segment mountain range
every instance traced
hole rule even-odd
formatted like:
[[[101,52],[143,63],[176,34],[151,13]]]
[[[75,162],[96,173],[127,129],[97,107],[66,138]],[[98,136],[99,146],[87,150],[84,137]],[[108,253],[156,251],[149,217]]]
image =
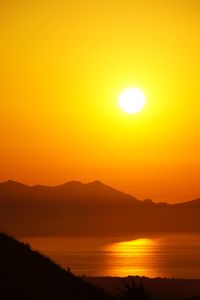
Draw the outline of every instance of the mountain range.
[[[62,185],[51,187],[39,185],[33,186],[29,186],[10,180],[0,184],[0,231],[18,236],[33,235],[79,235],[83,236],[92,235],[120,235],[125,234],[164,232],[200,232],[200,199],[190,201],[176,204],[161,203],[156,203],[149,199],[141,201],[132,196],[119,191],[98,181],[96,181],[86,184],[76,181],[69,182]]]

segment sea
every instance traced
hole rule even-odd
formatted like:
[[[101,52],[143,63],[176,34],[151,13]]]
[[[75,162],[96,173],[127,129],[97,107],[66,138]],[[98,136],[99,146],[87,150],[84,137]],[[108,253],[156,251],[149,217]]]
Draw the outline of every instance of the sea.
[[[135,275],[155,278],[159,277],[166,278],[177,278],[200,279],[200,234],[174,234],[168,233],[166,234],[154,234],[137,236],[121,237],[29,237],[20,237],[19,239],[24,242],[30,244],[31,248],[51,258],[56,263],[66,269],[70,269],[75,275],[98,276],[106,276],[123,277]]]

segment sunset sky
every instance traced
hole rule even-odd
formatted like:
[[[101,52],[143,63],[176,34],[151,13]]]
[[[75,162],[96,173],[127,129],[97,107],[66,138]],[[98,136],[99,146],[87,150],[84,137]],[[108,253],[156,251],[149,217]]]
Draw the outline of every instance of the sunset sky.
[[[157,201],[179,202],[200,197],[200,58],[200,0],[76,0],[70,1],[56,0],[0,0],[0,23],[1,29],[0,52],[1,61],[0,84],[0,181],[11,179],[30,184],[41,184],[54,185],[73,180],[80,180],[84,182],[99,180],[125,192],[131,193],[139,199],[150,198]],[[146,95],[146,104],[143,110],[135,114],[127,114],[120,109],[118,101],[121,92],[129,87],[139,87]]]

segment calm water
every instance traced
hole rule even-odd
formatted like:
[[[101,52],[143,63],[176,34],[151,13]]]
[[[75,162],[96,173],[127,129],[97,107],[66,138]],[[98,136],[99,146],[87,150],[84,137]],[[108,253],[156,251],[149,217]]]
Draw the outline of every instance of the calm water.
[[[190,278],[200,278],[200,235],[161,235],[156,237],[151,237],[129,240],[102,238],[54,238],[50,237],[44,238],[22,238],[21,240],[29,243],[33,249],[36,249],[52,258],[51,259],[65,268],[70,267],[72,272],[78,275],[99,276],[118,276],[139,275],[151,277],[167,277]]]

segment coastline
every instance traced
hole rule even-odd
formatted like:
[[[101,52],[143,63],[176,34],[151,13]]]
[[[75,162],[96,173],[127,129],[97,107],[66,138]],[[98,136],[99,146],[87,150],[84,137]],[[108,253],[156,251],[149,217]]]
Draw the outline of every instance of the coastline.
[[[182,300],[188,298],[186,297],[200,296],[200,279],[189,279],[167,278],[152,278],[136,276],[120,277],[95,277],[81,276],[84,280],[98,287],[103,288],[107,292],[113,294],[121,288],[123,288],[124,282],[130,280],[133,278],[138,285],[141,281],[144,286],[148,289],[153,296],[155,300]]]

